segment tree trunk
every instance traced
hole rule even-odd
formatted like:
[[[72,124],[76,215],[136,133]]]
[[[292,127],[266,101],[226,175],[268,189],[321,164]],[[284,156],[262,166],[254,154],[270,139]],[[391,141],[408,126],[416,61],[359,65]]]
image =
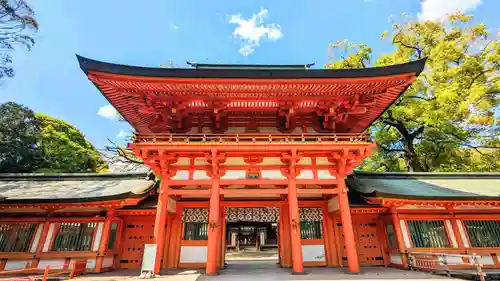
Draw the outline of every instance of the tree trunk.
[[[403,155],[408,171],[411,172],[422,172],[423,170],[414,148],[413,138],[412,136],[408,134],[403,136],[404,140],[404,147],[405,153],[404,151]]]

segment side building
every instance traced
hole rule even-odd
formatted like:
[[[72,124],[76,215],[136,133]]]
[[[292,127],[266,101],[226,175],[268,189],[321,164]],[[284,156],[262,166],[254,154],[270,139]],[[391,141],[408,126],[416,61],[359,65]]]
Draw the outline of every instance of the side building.
[[[114,174],[0,175],[0,271],[30,268],[44,269],[46,265],[61,267],[73,260],[87,260],[87,271],[100,272],[115,269],[136,269],[141,267],[144,245],[153,243],[159,184],[145,174]],[[478,254],[485,268],[500,268],[500,173],[378,173],[354,172],[346,178],[353,229],[353,237],[360,266],[373,265],[408,268],[408,253],[429,253]],[[286,220],[285,205],[277,199],[255,200],[252,207],[240,207],[228,199],[222,206],[224,237],[217,260],[221,267],[230,253],[236,251],[235,246],[248,247],[250,243],[240,245],[235,233],[243,239],[251,227],[257,235],[259,251],[267,251],[275,245],[281,267],[292,267],[292,257],[287,238],[291,230],[281,221]],[[202,268],[206,267],[209,225],[209,207],[207,201],[186,198],[169,203],[161,268]],[[300,201],[300,232],[304,266],[347,267],[347,255],[344,247],[342,223],[338,202],[333,196],[328,200],[309,198]],[[456,258],[447,262],[451,265],[459,267],[464,261]]]

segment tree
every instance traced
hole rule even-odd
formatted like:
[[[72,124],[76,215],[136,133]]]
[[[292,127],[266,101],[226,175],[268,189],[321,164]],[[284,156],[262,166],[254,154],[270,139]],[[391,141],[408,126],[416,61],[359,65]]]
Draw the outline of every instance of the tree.
[[[12,102],[0,104],[0,173],[61,172],[96,172],[106,169],[107,165],[97,151],[78,129],[62,120],[42,114],[36,114],[30,109]]]
[[[62,120],[42,114],[36,114],[36,118],[41,122],[41,132],[39,141],[43,154],[43,163],[38,171],[59,172],[96,172],[101,171],[107,168],[107,164],[102,159],[100,155],[95,148],[76,127]]]
[[[0,173],[18,173],[31,172],[39,168],[42,161],[42,152],[38,145],[38,140],[41,129],[41,123],[35,116],[33,111],[21,105],[16,104],[12,102],[8,102],[0,105]]]
[[[407,170],[412,171],[444,171],[459,170],[474,171],[476,165],[489,159],[496,163],[489,165],[493,171],[498,165],[498,150],[500,146],[500,120],[494,114],[500,112],[500,34],[490,35],[485,24],[473,24],[473,16],[457,13],[444,22],[427,21],[423,22],[409,20],[401,24],[394,24],[391,32],[383,32],[382,39],[390,38],[394,48],[394,52],[373,58],[372,49],[365,44],[355,44],[343,41],[331,45],[332,51],[343,50],[339,58],[333,57],[327,68],[355,68],[372,66],[383,66],[407,62],[418,59],[427,58],[426,68],[416,81],[379,119],[371,129],[374,140],[379,144],[379,150],[362,166],[366,169],[385,171]],[[480,170],[489,170],[483,165]]]
[[[109,163],[114,165],[120,167],[120,170],[127,171],[133,171],[150,170],[144,164],[143,160],[136,156],[134,152],[126,146],[124,146],[108,138],[109,145],[105,146],[101,154],[105,160]],[[133,137],[127,137],[124,142],[133,142]]]
[[[34,12],[24,0],[0,0],[0,79],[6,77],[14,77],[14,70],[10,65],[12,62],[12,58],[10,54],[13,51],[19,46],[26,47],[29,51],[34,46],[35,42],[33,38],[29,34],[38,30],[38,24],[34,17]]]

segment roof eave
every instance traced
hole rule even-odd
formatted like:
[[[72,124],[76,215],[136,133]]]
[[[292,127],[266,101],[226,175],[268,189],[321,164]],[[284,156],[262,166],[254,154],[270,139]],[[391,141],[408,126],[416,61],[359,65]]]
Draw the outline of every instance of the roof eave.
[[[405,74],[409,74],[417,76],[423,71],[426,62],[426,58],[402,64],[380,67],[353,69],[275,69],[268,70],[264,69],[218,69],[158,68],[133,66],[109,63],[95,60],[76,55],[81,69],[87,75],[91,72],[95,72],[108,73],[120,75],[146,77],[196,78],[236,78],[259,79],[287,79],[310,78],[324,79],[343,78],[365,78]]]

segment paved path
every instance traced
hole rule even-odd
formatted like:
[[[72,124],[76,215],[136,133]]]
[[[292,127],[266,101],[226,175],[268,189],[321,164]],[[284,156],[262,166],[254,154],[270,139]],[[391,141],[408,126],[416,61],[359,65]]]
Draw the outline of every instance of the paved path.
[[[399,270],[391,268],[377,267],[364,267],[361,274],[355,275],[346,274],[346,268],[306,268],[308,275],[290,275],[290,269],[284,269],[277,267],[274,263],[255,261],[257,262],[233,262],[217,276],[206,276],[203,271],[191,270],[183,270],[164,272],[162,276],[154,279],[156,281],[260,281],[277,280],[281,281],[306,280],[324,281],[335,280],[376,280],[405,281],[420,281],[441,279],[442,280],[459,280],[425,273]],[[145,280],[138,278],[139,271],[132,271],[121,270],[97,275],[90,275],[76,279],[79,281],[134,281]]]

